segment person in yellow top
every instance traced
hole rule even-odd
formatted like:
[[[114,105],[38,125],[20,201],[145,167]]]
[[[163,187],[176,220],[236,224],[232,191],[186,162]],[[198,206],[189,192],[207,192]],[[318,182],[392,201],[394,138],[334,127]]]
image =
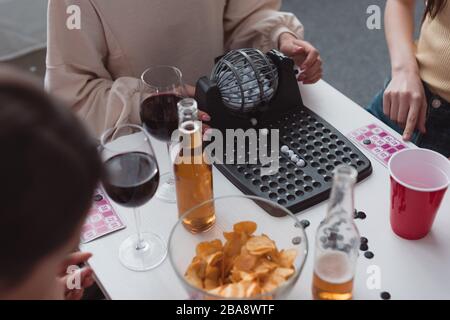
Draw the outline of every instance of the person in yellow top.
[[[403,135],[404,140],[411,140],[421,147],[435,150],[449,157],[450,151],[450,0],[427,0],[420,36],[417,42],[414,41],[414,13],[416,0],[388,0],[385,14],[386,36],[390,53],[392,70],[391,79],[386,86],[375,98],[367,110]]]
[[[293,14],[279,11],[282,0],[84,0],[50,0],[48,15],[48,46],[46,88],[49,92],[63,99],[88,125],[92,132],[98,136],[105,130],[124,122],[140,123],[138,84],[142,72],[150,66],[161,65],[174,65],[182,71],[185,82],[193,86],[200,77],[210,74],[216,57],[231,49],[253,47],[266,51],[276,48],[294,59],[303,71],[299,79],[305,84],[315,83],[322,77],[322,63],[318,51],[309,43],[303,40],[304,32],[303,26]],[[80,28],[67,28],[67,21],[71,19],[70,9],[79,7]]]

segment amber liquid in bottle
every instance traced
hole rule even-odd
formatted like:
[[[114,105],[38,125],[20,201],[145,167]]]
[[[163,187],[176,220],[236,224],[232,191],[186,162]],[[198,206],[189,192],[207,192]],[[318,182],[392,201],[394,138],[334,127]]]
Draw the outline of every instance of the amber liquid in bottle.
[[[315,252],[314,271],[312,289],[313,298],[319,300],[349,300],[353,298],[352,292],[360,241],[359,233],[354,223],[353,215],[354,209],[354,186],[357,177],[357,173],[355,169],[346,165],[342,165],[337,167],[334,173],[334,181],[331,193],[327,215],[318,228],[316,235]]]
[[[319,258],[316,262],[313,278],[313,298],[316,300],[348,300],[352,299],[353,283],[353,275],[351,271],[352,268],[349,264],[350,262],[345,254],[337,252],[332,252],[330,253],[326,253]]]
[[[213,184],[212,165],[206,159],[203,150],[201,127],[198,121],[192,121],[181,122],[179,130],[184,140],[188,137],[189,144],[185,144],[177,150],[174,172],[176,182],[177,202],[180,217],[190,210],[188,215],[184,218],[183,223],[186,229],[192,233],[198,233],[207,231],[215,224],[215,210],[213,201],[206,205],[199,206],[200,204],[213,199]],[[195,209],[196,205],[200,207]]]

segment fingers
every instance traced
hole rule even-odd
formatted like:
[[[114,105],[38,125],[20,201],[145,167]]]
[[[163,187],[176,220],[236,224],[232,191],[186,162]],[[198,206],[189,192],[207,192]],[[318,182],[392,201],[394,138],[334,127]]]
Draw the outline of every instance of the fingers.
[[[403,140],[409,141],[412,137],[415,129],[418,129],[421,133],[426,134],[426,124],[427,106],[427,102],[425,96],[416,93],[412,95],[411,102],[411,107],[409,111],[408,118],[405,130],[403,136]]]
[[[415,130],[419,117],[421,110],[421,105],[419,104],[412,104],[409,110],[408,116],[405,128],[403,135],[403,139],[406,141],[410,141]]]
[[[405,129],[410,108],[412,104],[412,99],[410,99],[409,94],[404,94],[399,96],[399,104],[397,120],[398,125],[402,128]]]
[[[300,66],[301,70],[305,70],[305,72],[308,68],[312,67],[319,57],[319,51],[306,41],[296,40],[295,43],[299,46],[303,47],[305,51],[306,55],[306,57]]]
[[[383,96],[383,112],[386,117],[390,117],[391,103],[391,98],[390,94],[386,91]]]
[[[303,54],[306,52],[304,47],[298,44],[293,41],[292,41],[283,45],[283,46],[281,49],[284,54],[291,57]]]
[[[86,263],[92,256],[92,254],[87,252],[76,252],[69,255],[64,262],[62,266],[62,272],[66,274],[67,267],[74,265],[78,265]]]
[[[72,290],[68,291],[65,295],[65,300],[69,300],[73,301],[77,300],[81,300],[84,294],[84,289],[79,289],[81,290]]]
[[[306,85],[313,84],[319,81],[322,77],[322,73],[321,73],[315,77],[312,78],[306,81],[303,81],[303,84]]]
[[[282,52],[286,55],[290,57],[296,56],[301,54],[305,52],[305,50],[302,45],[302,42],[297,41],[297,38],[292,35],[288,33],[287,33],[280,35],[280,51]]]
[[[201,111],[199,111],[199,119],[203,122],[207,122],[211,121],[211,118],[208,113]],[[210,126],[204,123],[202,123],[202,134],[205,134],[207,130],[211,129],[210,128]]]
[[[389,118],[394,122],[397,123],[398,118],[399,104],[399,97],[397,93],[392,93],[391,91],[390,96],[390,101],[391,101]]]
[[[64,295],[66,300],[78,300],[82,298],[85,289],[93,285],[95,282],[93,270],[89,267],[85,267],[72,274],[68,274],[58,279],[60,283],[64,289]],[[68,282],[73,282],[78,276],[79,278],[80,288],[69,289]]]
[[[79,278],[81,287],[84,288],[90,287],[95,282],[93,269],[89,267],[84,267],[82,268],[77,270],[73,273],[69,274],[66,274],[60,278],[62,283],[65,287],[65,290],[69,290],[67,287],[67,281],[72,281]]]
[[[94,274],[92,268],[88,267],[83,267],[82,269],[78,271],[80,273],[81,285],[84,288],[86,288],[90,286],[94,283],[93,274]]]
[[[322,76],[322,61],[319,57],[310,69],[308,69],[301,73],[298,79],[298,80],[303,82],[305,84],[317,82]]]
[[[199,119],[202,121],[207,122],[211,121],[211,117],[206,112],[200,111],[199,112]]]
[[[426,128],[427,114],[428,105],[427,104],[426,98],[424,96],[424,98],[421,105],[422,105],[422,109],[421,107],[419,118],[417,127],[422,134],[426,134],[427,130]]]
[[[383,95],[383,111],[386,116],[390,118],[390,120],[394,122],[404,129],[403,135],[403,139],[407,141],[411,140],[415,130],[419,128],[419,132],[426,133],[426,123],[427,105],[425,96],[418,92],[412,91],[414,92],[408,91],[404,92],[392,91],[388,88]]]
[[[188,85],[183,86],[185,87],[186,94],[187,96],[192,98],[195,97],[196,88],[194,86]]]
[[[202,129],[202,135],[204,135],[208,133],[208,132],[211,128],[210,126],[203,124]]]

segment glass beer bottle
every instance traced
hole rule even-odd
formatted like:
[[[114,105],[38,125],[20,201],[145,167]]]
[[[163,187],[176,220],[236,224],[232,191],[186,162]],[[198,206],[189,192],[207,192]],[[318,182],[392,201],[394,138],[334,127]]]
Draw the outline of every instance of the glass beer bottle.
[[[334,174],[334,180],[326,218],[319,226],[316,234],[315,251],[314,272],[312,290],[313,298],[317,300],[348,300],[352,299],[353,284],[357,259],[359,252],[360,236],[353,219],[354,207],[354,187],[357,177],[357,172],[353,167],[346,165],[341,165],[336,168]]]
[[[175,150],[175,157],[174,172],[176,184],[177,204],[180,217],[189,210],[209,200],[213,199],[213,184],[212,167],[211,162],[207,161],[206,155],[203,151],[202,130],[202,125],[198,118],[198,111],[197,102],[193,99],[188,98],[181,100],[178,104],[180,142]],[[208,230],[215,224],[215,214],[214,203],[210,205],[195,209],[184,218],[183,223],[187,230],[193,233],[200,233]]]

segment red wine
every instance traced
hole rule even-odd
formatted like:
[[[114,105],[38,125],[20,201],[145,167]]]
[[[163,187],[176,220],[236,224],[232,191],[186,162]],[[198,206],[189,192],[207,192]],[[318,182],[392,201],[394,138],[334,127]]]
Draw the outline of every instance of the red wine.
[[[115,202],[126,207],[139,207],[145,204],[154,196],[159,184],[159,173],[157,163],[155,158],[145,153],[137,152],[131,152],[117,155],[109,159],[105,163],[105,167],[107,176],[104,183],[104,187],[107,193],[111,198]]]
[[[174,94],[161,94],[159,95],[152,96],[143,101],[141,105],[141,119],[147,131],[155,138],[164,142],[169,142],[172,134],[178,127],[178,113],[177,104],[182,98]]]

